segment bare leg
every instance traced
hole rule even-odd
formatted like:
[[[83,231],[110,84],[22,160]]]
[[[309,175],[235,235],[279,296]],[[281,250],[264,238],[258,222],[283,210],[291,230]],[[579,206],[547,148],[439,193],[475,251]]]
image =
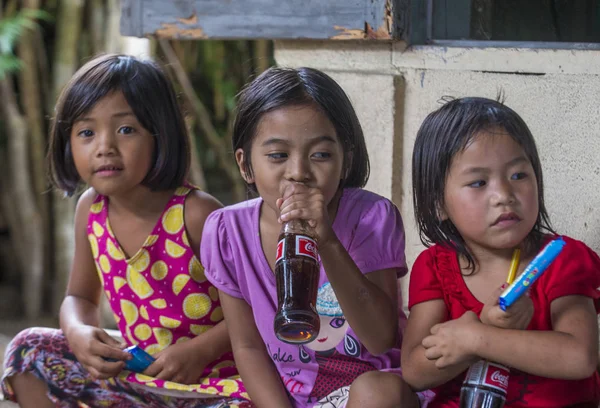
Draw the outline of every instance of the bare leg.
[[[9,378],[9,381],[15,393],[18,403],[21,408],[47,408],[54,408],[55,404],[47,398],[47,393],[48,389],[45,383],[43,382],[34,375],[30,373],[24,373]]]
[[[417,396],[403,380],[400,376],[394,374],[376,371],[372,371],[361,375],[351,384],[347,408],[419,408],[420,404]]]

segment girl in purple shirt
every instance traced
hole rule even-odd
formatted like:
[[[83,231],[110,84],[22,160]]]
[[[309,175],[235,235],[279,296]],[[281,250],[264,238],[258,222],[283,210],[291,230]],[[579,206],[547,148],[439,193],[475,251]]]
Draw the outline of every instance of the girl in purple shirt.
[[[201,257],[208,279],[218,288],[237,366],[251,398],[258,407],[419,407],[419,398],[401,379],[399,367],[400,328],[406,319],[400,310],[397,279],[406,273],[403,224],[397,209],[389,200],[362,189],[368,179],[369,163],[363,132],[350,101],[338,84],[322,72],[310,68],[292,69],[272,68],[251,82],[240,95],[233,137],[233,149],[242,176],[248,185],[260,197],[214,212],[206,221],[202,238]],[[274,271],[276,250],[281,223],[292,219],[306,219],[315,227],[321,263],[317,309],[321,319],[321,329],[316,339],[306,345],[291,345],[277,340],[272,326],[278,303]]]

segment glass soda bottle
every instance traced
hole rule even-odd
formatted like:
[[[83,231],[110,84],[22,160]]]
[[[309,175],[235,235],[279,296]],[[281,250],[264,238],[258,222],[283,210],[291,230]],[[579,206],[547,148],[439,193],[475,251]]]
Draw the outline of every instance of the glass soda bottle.
[[[461,388],[460,399],[460,408],[503,408],[506,398],[510,371],[508,367],[482,359],[472,365],[469,369]]]
[[[320,271],[318,256],[317,245],[314,239],[315,235],[314,229],[304,220],[292,220],[283,224],[278,242],[275,271],[278,303],[278,307],[274,322],[274,330],[277,338],[284,342],[294,344],[310,343],[319,332],[320,321],[316,308],[316,304]]]

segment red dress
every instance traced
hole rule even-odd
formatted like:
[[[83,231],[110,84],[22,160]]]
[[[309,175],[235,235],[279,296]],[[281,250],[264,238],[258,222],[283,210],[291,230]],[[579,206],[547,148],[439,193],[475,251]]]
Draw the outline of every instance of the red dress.
[[[552,330],[551,309],[551,302],[560,297],[571,295],[582,295],[594,299],[596,311],[600,311],[600,257],[583,243],[567,237],[563,237],[567,244],[562,252],[546,271],[532,286],[530,293],[535,309],[534,315],[527,330]],[[479,315],[484,305],[475,298],[466,285],[460,271],[455,251],[436,245],[421,253],[415,262],[411,273],[409,293],[409,308],[418,303],[436,299],[443,299],[447,308],[450,319],[456,319],[469,310]],[[600,378],[597,372],[591,377],[581,380],[563,380],[546,378],[511,369],[508,393],[505,407],[563,407],[571,405],[597,407],[600,400]],[[427,408],[446,407],[458,407],[460,390],[465,372],[452,380],[434,389],[436,396]]]

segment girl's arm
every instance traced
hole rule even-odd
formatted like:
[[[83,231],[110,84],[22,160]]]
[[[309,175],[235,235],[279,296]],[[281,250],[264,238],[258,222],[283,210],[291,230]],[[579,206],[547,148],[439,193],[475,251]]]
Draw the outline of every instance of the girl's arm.
[[[418,391],[432,388],[440,385],[454,378],[468,368],[470,364],[477,360],[476,358],[467,358],[460,362],[440,368],[436,366],[436,362],[427,358],[425,354],[426,349],[422,345],[423,339],[428,337],[433,326],[447,320],[447,311],[444,301],[437,299],[415,304],[411,309],[406,328],[404,332],[401,353],[401,363],[403,378],[413,389]]]
[[[397,270],[393,269],[380,270],[363,275],[339,240],[335,237],[327,243],[319,247],[320,258],[344,315],[351,327],[370,353],[376,355],[384,353],[396,344],[398,329],[398,299]]]
[[[99,310],[98,306],[102,290],[100,281],[98,277],[87,235],[87,221],[90,207],[96,195],[93,190],[89,188],[82,196],[77,205],[75,216],[75,252],[65,298],[60,308],[60,326],[77,358],[92,375],[97,378],[106,378],[116,375],[124,366],[124,361],[110,362],[104,361],[102,357],[124,360],[130,359],[130,355],[122,350],[122,345],[111,337],[103,330],[99,329]]]
[[[277,370],[267,353],[265,345],[255,324],[251,308],[244,300],[236,298],[219,291],[221,302],[230,336],[235,360],[240,374],[244,381],[245,386],[254,404],[259,407],[264,408],[270,407],[277,408],[292,407]]]
[[[60,315],[60,325],[64,332],[68,333],[71,326],[84,325],[99,326],[99,313],[98,306],[102,290],[100,281],[98,277],[87,235],[87,221],[91,205],[95,197],[93,189],[88,189],[81,197],[77,204],[75,215],[75,250],[65,298],[61,306]]]
[[[482,324],[473,315],[432,327],[432,335],[423,341],[429,357],[437,359],[437,367],[442,367],[467,354],[473,354],[531,374],[545,377],[572,380],[582,379],[591,376],[596,369],[598,360],[598,334],[597,317],[592,299],[584,296],[573,295],[555,299],[551,304],[551,314],[553,330],[547,331],[503,329]],[[465,342],[465,337],[473,340]],[[457,345],[462,342],[462,346]]]

